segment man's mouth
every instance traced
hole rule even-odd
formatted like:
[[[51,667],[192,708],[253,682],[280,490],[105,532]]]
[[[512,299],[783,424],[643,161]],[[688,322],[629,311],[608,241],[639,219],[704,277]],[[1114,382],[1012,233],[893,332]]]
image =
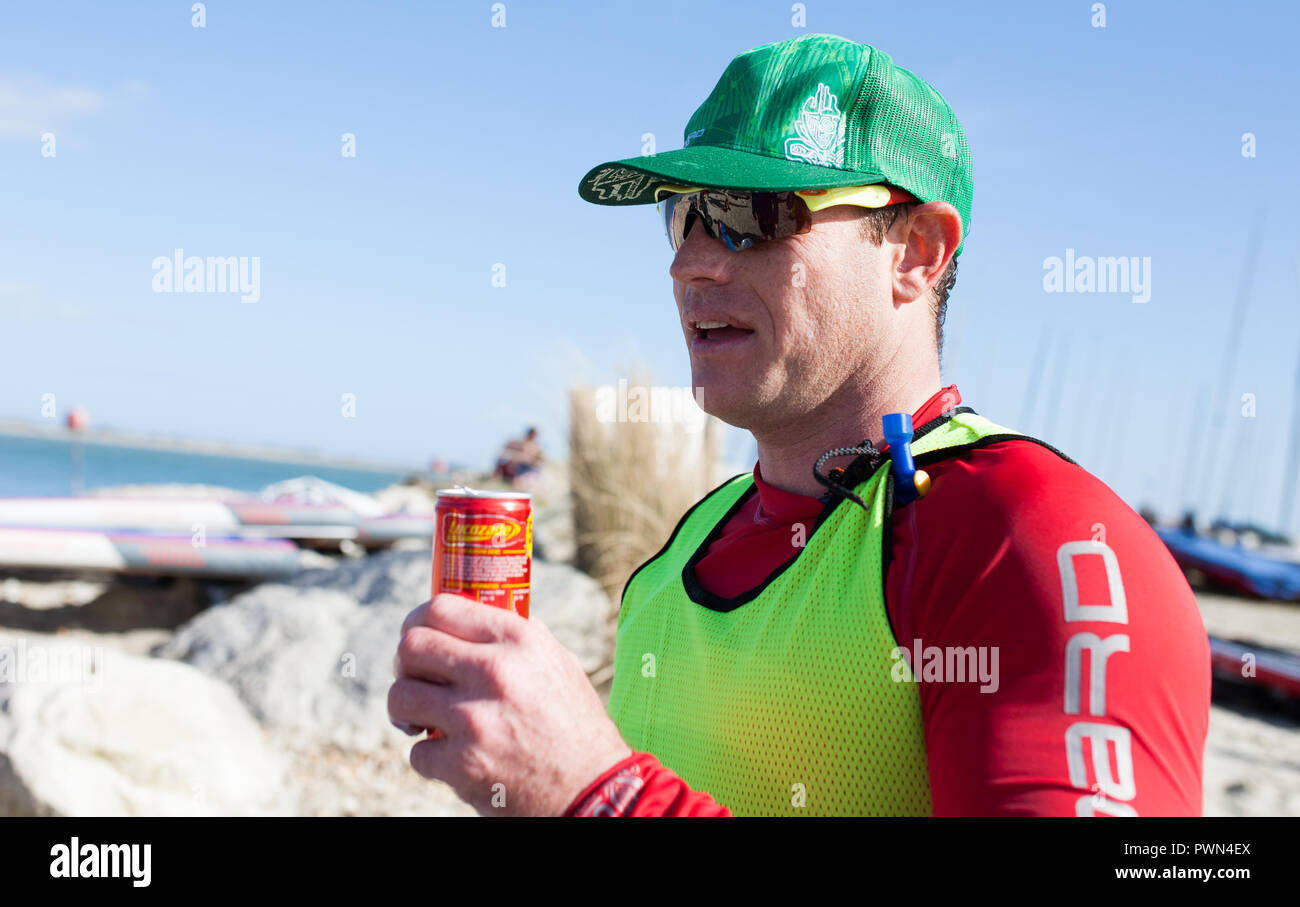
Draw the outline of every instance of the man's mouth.
[[[716,349],[742,342],[754,333],[753,330],[737,326],[724,321],[709,320],[693,321],[691,325],[693,332],[690,347],[693,351],[703,349]]]

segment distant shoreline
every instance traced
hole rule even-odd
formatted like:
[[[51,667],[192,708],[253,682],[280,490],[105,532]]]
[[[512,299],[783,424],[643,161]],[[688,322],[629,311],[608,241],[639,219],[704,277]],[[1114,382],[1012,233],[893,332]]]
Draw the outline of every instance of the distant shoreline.
[[[52,441],[74,442],[217,456],[383,473],[410,474],[424,474],[428,470],[407,464],[386,463],[354,458],[330,456],[307,450],[238,444],[126,432],[109,429],[91,429],[84,431],[73,431],[60,427],[50,427],[14,420],[0,420],[0,435]]]

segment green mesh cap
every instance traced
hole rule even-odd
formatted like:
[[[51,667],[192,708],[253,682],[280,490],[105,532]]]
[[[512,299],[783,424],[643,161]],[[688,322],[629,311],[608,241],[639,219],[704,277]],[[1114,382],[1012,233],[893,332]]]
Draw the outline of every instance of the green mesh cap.
[[[745,191],[782,191],[830,188],[886,183],[905,189],[923,201],[947,201],[957,209],[963,220],[962,248],[969,231],[973,184],[969,145],[954,112],[939,92],[878,49],[835,36],[812,34],[758,47],[736,57],[685,127],[683,149],[600,164],[585,175],[578,186],[581,198],[602,205],[654,204],[656,189],[664,184]]]

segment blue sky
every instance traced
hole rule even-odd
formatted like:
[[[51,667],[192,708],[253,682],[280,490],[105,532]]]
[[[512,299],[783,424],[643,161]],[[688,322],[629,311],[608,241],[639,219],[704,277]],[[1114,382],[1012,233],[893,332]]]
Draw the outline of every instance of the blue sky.
[[[576,381],[614,381],[639,361],[665,386],[690,382],[667,271],[671,255],[651,208],[607,209],[580,202],[576,182],[596,162],[638,154],[647,131],[662,149],[680,147],[684,123],[736,52],[795,35],[789,3],[544,4],[506,1],[506,28],[492,28],[492,4],[207,3],[205,28],[192,28],[190,3],[7,3],[0,25],[0,418],[39,419],[42,394],[86,406],[98,426],[282,445],[421,464],[434,456],[485,464],[508,435],[535,421],[550,452],[563,454],[566,388]],[[1291,213],[1300,199],[1300,81],[1293,43],[1300,21],[1293,3],[1106,3],[1106,28],[1092,28],[1089,2],[862,4],[811,0],[805,31],[835,33],[878,46],[940,89],[961,117],[976,168],[973,220],[950,310],[947,375],[981,413],[1053,441],[1133,502],[1179,507],[1184,484],[1215,504],[1226,495],[1233,515],[1274,523],[1300,343],[1300,229]],[[245,306],[234,294],[154,294],[152,260],[178,248],[191,255],[260,257],[261,299]],[[1043,292],[1044,260],[1074,254],[1150,258],[1152,297],[1142,305],[1121,294]],[[1241,348],[1217,413],[1204,412],[1216,383],[1251,226],[1261,205],[1267,209]],[[1189,420],[1199,410],[1242,467],[1186,483],[1183,472],[1207,444]],[[1026,390],[1042,338],[1051,341],[1036,413],[1026,406]],[[752,456],[746,434],[733,433],[732,459]],[[1241,394],[1255,394],[1256,418],[1241,418]],[[341,156],[342,133],[356,135],[356,157]],[[341,396],[355,394],[355,418],[341,417]],[[1242,157],[1245,132],[1256,135],[1256,157]],[[55,157],[41,156],[43,134],[55,134]],[[494,264],[505,264],[506,286],[491,286]]]

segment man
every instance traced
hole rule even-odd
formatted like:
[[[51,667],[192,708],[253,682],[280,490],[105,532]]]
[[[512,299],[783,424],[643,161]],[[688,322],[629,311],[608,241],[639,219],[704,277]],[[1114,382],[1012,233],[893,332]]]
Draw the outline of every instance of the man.
[[[522,439],[513,439],[505,445],[495,467],[494,475],[511,483],[517,487],[524,487],[533,484],[540,470],[544,458],[537,440],[537,428],[528,426]]]
[[[389,712],[398,725],[443,728],[448,739],[420,741],[410,755],[417,772],[444,780],[486,813],[498,789],[507,812],[583,815],[1197,815],[1201,809],[1201,767],[1209,715],[1209,646],[1194,598],[1172,559],[1145,522],[1100,482],[1050,447],[1000,427],[963,406],[956,386],[939,386],[942,318],[970,221],[972,182],[967,142],[953,112],[938,92],[873,47],[811,34],[737,56],[687,126],[683,150],[598,166],[579,184],[582,198],[606,205],[663,203],[677,306],[704,409],[756,437],[759,463],[695,504],[660,552],[629,579],[621,605],[609,722],[574,663],[539,624],[441,595],[412,613],[404,628]],[[904,451],[883,448],[882,416],[910,413],[916,430],[910,449],[930,479],[930,494],[906,476]]]

